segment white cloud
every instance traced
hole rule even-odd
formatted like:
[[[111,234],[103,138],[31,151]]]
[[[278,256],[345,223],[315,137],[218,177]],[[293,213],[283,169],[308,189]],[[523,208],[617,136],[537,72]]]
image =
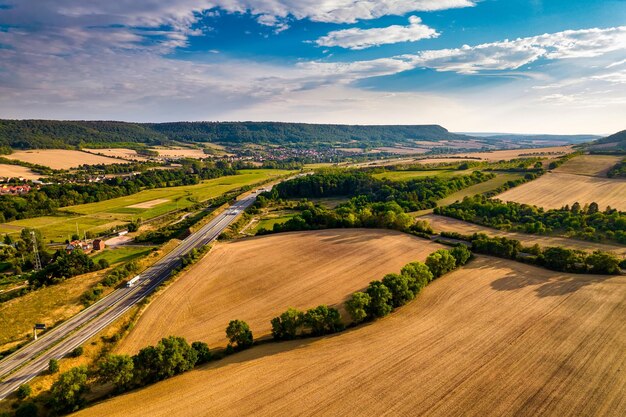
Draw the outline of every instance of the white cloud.
[[[321,37],[314,42],[319,46],[332,47],[339,47],[357,50],[368,48],[373,46],[377,46],[402,42],[414,42],[419,40],[437,37],[439,34],[433,29],[423,24],[420,18],[415,16],[410,16],[408,26],[394,25],[383,28],[364,29],[354,28],[343,30],[329,32],[326,36]]]

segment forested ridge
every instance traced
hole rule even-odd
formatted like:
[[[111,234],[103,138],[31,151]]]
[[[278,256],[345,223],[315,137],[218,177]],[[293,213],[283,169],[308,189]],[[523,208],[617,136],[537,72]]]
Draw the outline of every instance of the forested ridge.
[[[214,142],[228,144],[250,143],[269,144],[304,144],[311,146],[318,144],[348,144],[358,141],[360,145],[373,146],[401,143],[409,143],[414,140],[432,141],[457,139],[466,140],[471,136],[452,134],[439,125],[411,125],[368,126],[269,122],[184,122],[162,123],[133,123],[113,121],[62,121],[40,120],[0,120],[0,147],[9,147],[17,149],[96,147],[103,144],[110,146],[157,145],[169,144],[173,141],[184,142]]]

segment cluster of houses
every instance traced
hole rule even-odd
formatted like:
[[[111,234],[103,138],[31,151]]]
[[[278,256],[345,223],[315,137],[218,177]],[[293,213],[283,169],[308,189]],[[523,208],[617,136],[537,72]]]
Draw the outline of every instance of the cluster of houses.
[[[90,253],[93,251],[99,251],[105,249],[105,242],[101,239],[95,239],[93,240],[75,240],[71,242],[66,245],[65,249],[68,254],[73,252],[73,251],[78,249],[83,251],[85,253]]]
[[[26,184],[20,185],[13,185],[3,184],[0,188],[0,195],[21,195],[29,193],[31,190],[31,186]]]

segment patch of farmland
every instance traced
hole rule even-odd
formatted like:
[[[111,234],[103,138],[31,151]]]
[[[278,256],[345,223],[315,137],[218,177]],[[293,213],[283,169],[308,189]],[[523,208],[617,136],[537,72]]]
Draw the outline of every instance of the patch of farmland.
[[[23,178],[27,180],[36,180],[43,176],[36,173],[29,169],[29,168],[17,165],[0,164],[0,177],[11,178]]]
[[[581,175],[595,176],[605,178],[607,173],[612,167],[624,158],[620,156],[602,155],[583,155],[573,158],[554,170],[555,173],[565,173]]]
[[[55,169],[66,169],[75,168],[81,165],[110,164],[120,164],[126,162],[121,160],[93,154],[86,152],[71,150],[48,149],[42,150],[34,150],[16,151],[9,155],[3,155],[8,159],[17,160],[45,166]]]
[[[340,305],[352,292],[365,288],[370,281],[382,278],[386,273],[397,272],[407,263],[421,259],[442,246],[400,232],[365,229],[341,229],[298,233],[287,233],[242,240],[217,246],[200,262],[182,276],[151,304],[129,335],[121,344],[120,351],[134,352],[169,335],[183,336],[190,340],[203,340],[213,347],[227,345],[224,331],[230,320],[239,319],[247,321],[251,326],[256,337],[270,335],[270,320],[290,307],[305,309],[321,304]]]
[[[621,277],[563,274],[504,260],[480,256],[462,269],[447,275],[428,286],[416,300],[386,318],[331,337],[266,344],[207,365],[183,375],[102,403],[77,414],[83,416],[224,416],[358,415],[363,416],[398,415],[443,416],[621,416],[626,414],[626,354],[626,281]]]
[[[613,245],[593,242],[589,242],[559,237],[543,236],[514,232],[503,231],[479,225],[448,217],[430,214],[422,217],[419,220],[427,220],[436,232],[457,232],[463,234],[485,233],[490,236],[506,237],[510,239],[516,239],[526,246],[537,244],[543,247],[552,246],[559,246],[588,251],[600,250],[609,251],[626,257],[626,246]]]
[[[612,179],[589,176],[555,172],[546,174],[535,180],[504,192],[497,197],[504,201],[512,201],[534,205],[548,209],[557,209],[578,202],[583,205],[596,202],[602,211],[609,206],[626,212],[626,179]]]
[[[95,154],[103,155],[109,157],[119,158],[123,158],[129,160],[146,161],[149,159],[143,156],[138,155],[136,151],[132,149],[121,148],[117,148],[105,149],[107,148],[99,149],[88,149],[84,148],[83,150],[90,153]]]
[[[156,200],[152,200],[141,203],[139,203],[128,206],[128,208],[147,209],[149,209],[161,204],[165,203],[169,201],[168,199],[154,199]]]
[[[203,159],[208,157],[209,155],[205,154],[203,150],[199,149],[177,148],[151,148],[159,153],[159,157],[177,159],[184,158]]]

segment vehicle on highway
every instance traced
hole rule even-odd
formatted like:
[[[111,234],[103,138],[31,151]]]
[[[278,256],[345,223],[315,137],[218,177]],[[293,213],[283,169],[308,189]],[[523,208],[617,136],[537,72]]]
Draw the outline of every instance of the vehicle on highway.
[[[141,279],[141,275],[137,275],[126,283],[126,287],[128,288],[132,287],[136,284],[137,284],[140,279]]]

